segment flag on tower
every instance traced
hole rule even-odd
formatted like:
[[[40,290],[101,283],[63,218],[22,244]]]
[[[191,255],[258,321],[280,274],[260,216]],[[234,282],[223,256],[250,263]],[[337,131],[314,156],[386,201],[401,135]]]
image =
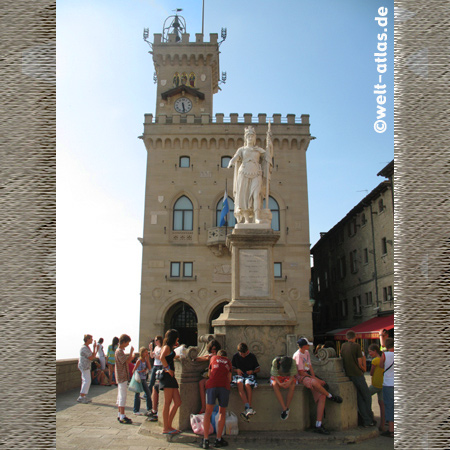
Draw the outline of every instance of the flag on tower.
[[[221,214],[220,218],[220,222],[219,226],[221,227],[225,225],[226,221],[226,215],[228,214],[229,210],[228,199],[227,194],[227,190],[225,190],[223,201]]]

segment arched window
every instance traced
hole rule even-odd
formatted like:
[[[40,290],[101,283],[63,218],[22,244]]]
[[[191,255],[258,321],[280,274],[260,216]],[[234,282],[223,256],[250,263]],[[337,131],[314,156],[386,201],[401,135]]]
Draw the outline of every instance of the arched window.
[[[229,212],[227,215],[227,226],[230,227],[234,227],[235,225],[234,206],[234,202],[229,196],[228,198]],[[216,211],[216,227],[220,226],[220,219],[223,206],[223,198],[221,198],[217,204]]]
[[[274,231],[279,231],[280,229],[280,221],[279,206],[276,200],[271,196],[269,196],[269,209],[271,210],[272,216],[272,221],[271,226]],[[263,202],[263,210],[265,207],[265,199]]]
[[[191,201],[185,196],[181,196],[177,201],[174,206],[173,217],[173,231],[193,231],[193,206]]]
[[[189,168],[190,166],[190,157],[188,156],[181,156],[179,159],[179,167],[182,168]]]
[[[231,159],[231,156],[223,156],[221,159],[221,167],[223,168],[227,168],[229,163]]]

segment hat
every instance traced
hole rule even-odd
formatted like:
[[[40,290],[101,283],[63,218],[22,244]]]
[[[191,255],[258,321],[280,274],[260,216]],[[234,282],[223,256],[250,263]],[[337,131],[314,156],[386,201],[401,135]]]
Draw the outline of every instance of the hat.
[[[307,338],[303,337],[301,338],[297,341],[298,346],[301,347],[305,345],[313,345],[313,343],[308,341]]]

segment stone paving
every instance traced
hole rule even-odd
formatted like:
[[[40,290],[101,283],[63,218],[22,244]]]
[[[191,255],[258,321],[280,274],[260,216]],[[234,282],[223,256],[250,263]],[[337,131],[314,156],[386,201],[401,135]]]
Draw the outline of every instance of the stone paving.
[[[161,427],[156,423],[147,422],[145,416],[134,416],[132,412],[133,394],[128,392],[126,413],[133,421],[133,425],[122,425],[117,420],[117,409],[116,404],[117,388],[113,387],[91,386],[89,396],[93,401],[87,405],[77,403],[78,390],[74,390],[57,395],[56,404],[57,450],[95,450],[99,449],[124,450],[146,450],[191,449],[199,447],[200,438],[188,432],[173,437],[171,441],[161,434]],[[359,428],[344,432],[333,432],[328,436],[323,436],[307,431],[301,433],[247,432],[227,438],[230,450],[245,450],[298,449],[306,447],[310,449],[342,449],[347,443],[352,443],[352,448],[368,450],[380,449],[387,450],[394,448],[394,439],[379,436],[376,428]],[[373,396],[373,408],[375,416],[379,418],[379,411],[375,396]]]

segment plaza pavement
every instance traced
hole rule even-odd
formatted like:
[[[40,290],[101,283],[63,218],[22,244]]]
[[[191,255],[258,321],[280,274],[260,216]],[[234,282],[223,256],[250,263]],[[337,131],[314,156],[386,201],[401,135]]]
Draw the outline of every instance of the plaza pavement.
[[[132,412],[133,394],[128,392],[126,413],[133,421],[133,425],[122,425],[117,420],[117,408],[115,404],[117,395],[117,387],[91,386],[89,396],[93,402],[89,404],[80,404],[76,402],[79,390],[73,390],[57,395],[56,402],[56,449],[61,450],[146,450],[191,449],[199,447],[200,438],[189,431],[169,439],[161,434],[161,429],[158,423],[147,422],[145,416],[134,416]],[[310,430],[302,432],[240,432],[238,436],[229,436],[225,438],[230,444],[227,448],[234,450],[245,450],[298,449],[305,448],[321,450],[326,449],[330,450],[341,449],[351,442],[353,449],[368,450],[380,449],[389,450],[394,448],[394,439],[380,436],[376,428],[359,428],[342,432],[333,432],[328,436],[318,435]],[[373,396],[373,409],[375,416],[379,421],[379,408],[375,396]],[[209,441],[214,443],[214,436]]]

